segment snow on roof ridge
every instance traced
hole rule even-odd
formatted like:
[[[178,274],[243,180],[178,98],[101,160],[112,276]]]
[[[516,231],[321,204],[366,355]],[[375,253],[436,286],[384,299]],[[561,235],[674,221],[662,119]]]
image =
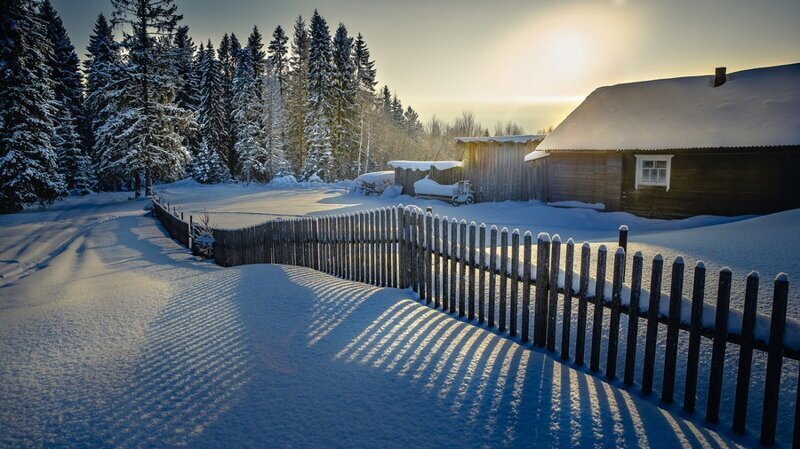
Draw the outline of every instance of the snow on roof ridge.
[[[446,170],[463,166],[463,161],[420,161],[398,160],[392,160],[387,163],[392,167],[398,169],[409,169],[415,171],[427,171],[434,167],[438,170]]]
[[[794,146],[800,145],[800,63],[743,70],[729,74],[726,82],[718,87],[712,87],[713,74],[627,83],[601,87],[592,92],[536,149],[541,151],[578,150],[645,150]]]
[[[545,134],[527,134],[525,135],[513,135],[499,136],[477,137],[456,137],[454,140],[459,143],[515,143],[522,144],[539,141],[543,140],[546,136]]]

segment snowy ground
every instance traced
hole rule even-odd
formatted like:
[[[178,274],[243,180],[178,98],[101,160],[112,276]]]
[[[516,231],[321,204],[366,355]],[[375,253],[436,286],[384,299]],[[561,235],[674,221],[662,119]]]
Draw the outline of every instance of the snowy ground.
[[[67,200],[50,211],[0,217],[1,251],[34,264],[10,269],[0,293],[0,447],[65,446],[240,447],[244,446],[319,447],[514,447],[537,441],[549,446],[735,447],[727,430],[718,433],[675,410],[659,408],[652,398],[639,397],[481,328],[457,320],[417,303],[405,291],[372,287],[340,280],[302,268],[260,265],[224,269],[195,259],[169,239],[152,218],[141,216],[144,201],[125,201],[123,194]],[[753,438],[737,441],[750,446]]]

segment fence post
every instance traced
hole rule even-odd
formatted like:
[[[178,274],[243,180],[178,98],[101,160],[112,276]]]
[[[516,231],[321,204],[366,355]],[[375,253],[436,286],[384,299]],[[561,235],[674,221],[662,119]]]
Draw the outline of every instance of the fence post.
[[[714,331],[712,355],[710,371],[710,377],[708,389],[708,403],[707,407],[706,420],[712,423],[718,422],[723,377],[725,353],[727,340],[728,328],[729,302],[730,297],[732,273],[730,269],[725,266],[720,272]]]
[[[523,274],[522,278],[523,282],[522,308],[521,331],[521,343],[529,342],[530,315],[531,289],[531,283],[532,235],[530,231],[526,231],[523,237]]]
[[[758,273],[754,271],[747,276],[745,299],[742,320],[740,348],[735,400],[733,422],[733,430],[738,433],[744,433],[745,429],[746,418],[750,384],[750,379],[753,350],[755,321],[756,317],[759,277]]]
[[[433,264],[433,286],[434,308],[436,309],[440,308],[442,299],[441,290],[441,278],[440,274],[441,264],[441,259],[440,255],[441,251],[440,224],[441,219],[438,214],[433,217],[433,233],[434,237],[432,241],[434,250],[433,257],[434,257]]]
[[[546,342],[547,350],[553,352],[555,350],[558,298],[558,285],[560,265],[560,257],[561,239],[559,235],[555,234],[552,238],[551,248],[550,271],[548,279],[549,283],[548,289],[549,293],[548,306],[547,335]]]
[[[633,258],[631,289],[629,308],[629,315],[626,344],[626,355],[623,382],[630,387],[633,383],[636,360],[636,355],[640,310],[640,303],[643,263],[643,258],[641,252],[637,252]]]
[[[505,332],[506,328],[507,303],[508,299],[508,282],[509,276],[508,261],[508,248],[509,244],[508,237],[508,230],[505,226],[501,231],[500,269],[500,294],[499,303],[498,326],[499,333]]]
[[[192,253],[193,254],[194,254],[193,245],[193,219],[192,215],[189,215],[188,230],[188,247]]]
[[[586,327],[588,302],[588,287],[590,264],[591,248],[588,242],[583,242],[581,250],[581,263],[578,298],[578,313],[576,334],[575,357],[575,362],[577,366],[582,366],[584,362]]]
[[[509,334],[513,337],[517,335],[518,302],[519,302],[519,253],[520,245],[518,228],[512,231],[511,256],[511,274],[509,278],[511,285],[510,291],[509,312]]]
[[[494,327],[495,321],[496,284],[497,256],[497,226],[492,225],[490,229],[490,246],[489,269],[489,292],[488,315],[488,327],[490,328]]]
[[[537,237],[536,287],[535,292],[534,315],[534,346],[542,347],[546,345],[547,331],[547,299],[549,268],[550,235],[541,232]]]
[[[485,249],[486,245],[485,241],[486,237],[486,227],[484,223],[480,223],[478,235],[479,243],[478,248],[479,252],[478,257],[479,268],[478,291],[478,323],[483,325],[485,318],[485,305],[486,301],[485,297],[486,291],[486,258]]]
[[[683,285],[684,271],[684,259],[679,255],[673,262],[670,292],[670,299],[668,311],[668,322],[665,349],[664,372],[662,383],[661,401],[668,404],[673,402],[674,390],[675,374],[677,359],[678,342]]]
[[[476,280],[476,236],[477,226],[475,222],[471,221],[469,225],[469,233],[467,241],[467,249],[469,269],[468,302],[468,320],[470,321],[474,320],[475,316],[476,300],[475,296]]]
[[[608,348],[606,363],[606,377],[612,380],[616,378],[616,372],[618,349],[620,319],[621,307],[621,293],[623,280],[622,277],[625,270],[625,264],[626,258],[625,251],[622,247],[618,247],[615,253],[613,269],[612,294],[611,301],[611,311],[609,325]]]
[[[433,235],[433,216],[429,209],[425,215],[425,233],[426,241],[424,255],[424,262],[423,266],[425,277],[426,304],[430,304],[435,296],[433,277],[436,273],[432,273],[433,263],[432,259],[433,255],[433,246],[434,242]]]
[[[459,280],[459,293],[458,316],[465,317],[466,299],[466,294],[465,290],[466,284],[466,276],[467,272],[466,267],[467,262],[466,239],[466,221],[462,219],[459,226],[459,257],[460,261]]]
[[[449,267],[452,262],[450,256],[450,251],[449,218],[445,215],[442,219],[442,239],[439,248],[441,250],[442,258],[441,286],[442,288],[442,311],[449,311],[449,305],[451,300],[449,286],[450,281],[449,276]]]
[[[648,306],[647,323],[647,328],[643,366],[642,389],[643,394],[650,394],[652,390],[654,371],[656,344],[658,329],[658,319],[661,290],[661,285],[663,265],[663,257],[658,253],[654,258],[652,264],[650,294]]]
[[[786,318],[789,282],[786,273],[781,273],[776,276],[774,284],[772,313],[771,313],[770,334],[767,349],[768,353],[761,430],[760,443],[770,446],[774,444],[777,421],[778,403],[780,388],[780,382],[783,358],[784,334]],[[795,416],[794,443],[797,443],[798,437],[797,416]]]
[[[457,251],[458,233],[458,222],[456,218],[452,218],[450,223],[451,233],[451,240],[450,255],[451,259],[450,264],[450,299],[449,306],[450,304],[449,312],[452,314],[456,312],[457,284],[457,259],[458,255]]]

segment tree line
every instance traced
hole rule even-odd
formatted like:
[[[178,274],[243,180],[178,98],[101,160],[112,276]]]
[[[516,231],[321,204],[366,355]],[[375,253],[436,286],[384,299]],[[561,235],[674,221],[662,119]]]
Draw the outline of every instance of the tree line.
[[[137,196],[149,191],[154,182],[168,182],[190,176],[202,183],[230,182],[265,182],[290,174],[307,181],[349,179],[368,171],[383,168],[390,158],[454,158],[453,135],[488,135],[490,131],[476,122],[472,113],[465,113],[449,125],[434,117],[423,127],[414,108],[405,106],[387,85],[377,91],[376,66],[363,35],[352,36],[343,22],[332,33],[326,20],[315,10],[308,22],[300,15],[293,24],[290,37],[281,26],[275,28],[267,45],[257,26],[242,44],[234,33],[225,34],[216,47],[209,39],[196,45],[173,0],[110,0],[114,11],[110,18],[98,15],[82,64],[59,16],[49,0],[5,0],[0,13],[0,212],[12,212],[36,203],[43,206],[69,193],[84,193],[94,190],[134,190]],[[522,129],[512,123],[496,125],[495,133],[523,133]]]

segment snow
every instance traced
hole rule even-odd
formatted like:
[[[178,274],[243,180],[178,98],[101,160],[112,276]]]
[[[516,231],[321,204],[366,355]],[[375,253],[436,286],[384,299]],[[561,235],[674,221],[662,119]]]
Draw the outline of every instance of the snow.
[[[381,196],[382,198],[387,199],[394,199],[398,197],[402,194],[403,186],[401,185],[391,185],[385,188]]]
[[[453,168],[460,167],[464,164],[460,161],[414,161],[394,160],[387,163],[392,167],[398,169],[402,169],[418,171],[429,171],[433,166],[438,170],[447,170]]]
[[[287,447],[523,447],[534,441],[547,441],[554,446],[685,446],[755,444],[753,435],[734,438],[725,431],[705,428],[700,417],[688,417],[675,409],[660,408],[654,400],[627,391],[552,357],[423,305],[407,291],[356,284],[303,268],[274,265],[252,265],[224,269],[197,259],[169,239],[152,218],[141,215],[145,201],[120,201],[119,195],[91,196],[55,204],[62,220],[76,226],[98,216],[116,216],[85,231],[45,267],[0,289],[0,445],[9,447],[48,446],[255,447],[271,441]],[[54,211],[20,213],[30,232],[17,234],[18,244],[44,237],[33,223],[53,218]],[[3,225],[16,220],[3,216]]]
[[[501,143],[524,144],[534,142],[538,142],[544,139],[547,135],[542,134],[538,135],[521,135],[501,136],[479,137],[459,137],[455,138],[455,141],[461,143]]]
[[[544,158],[550,155],[549,154],[549,153],[545,151],[539,150],[537,149],[532,152],[527,154],[524,158],[524,162],[528,162]]]
[[[273,186],[290,186],[298,182],[296,178],[292,175],[283,175],[285,176],[280,176],[272,179],[269,184]]]
[[[573,200],[566,201],[548,202],[547,205],[553,207],[576,208],[590,209],[599,210],[605,210],[605,205],[602,203],[587,203],[579,201]]]
[[[365,173],[357,177],[354,181],[357,183],[361,182],[382,183],[387,181],[393,183],[395,178],[395,173],[392,169],[388,171],[384,171]]]
[[[623,84],[599,88],[589,95],[536,149],[545,151],[560,150],[646,150],[688,148],[745,147],[788,145],[800,145],[800,63],[780,66],[760,68],[730,73],[727,82],[716,88],[712,85],[713,75],[694,76]]]
[[[445,196],[449,198],[455,195],[457,190],[458,184],[441,184],[427,177],[426,177],[414,183],[414,190],[417,195],[426,195]]]

